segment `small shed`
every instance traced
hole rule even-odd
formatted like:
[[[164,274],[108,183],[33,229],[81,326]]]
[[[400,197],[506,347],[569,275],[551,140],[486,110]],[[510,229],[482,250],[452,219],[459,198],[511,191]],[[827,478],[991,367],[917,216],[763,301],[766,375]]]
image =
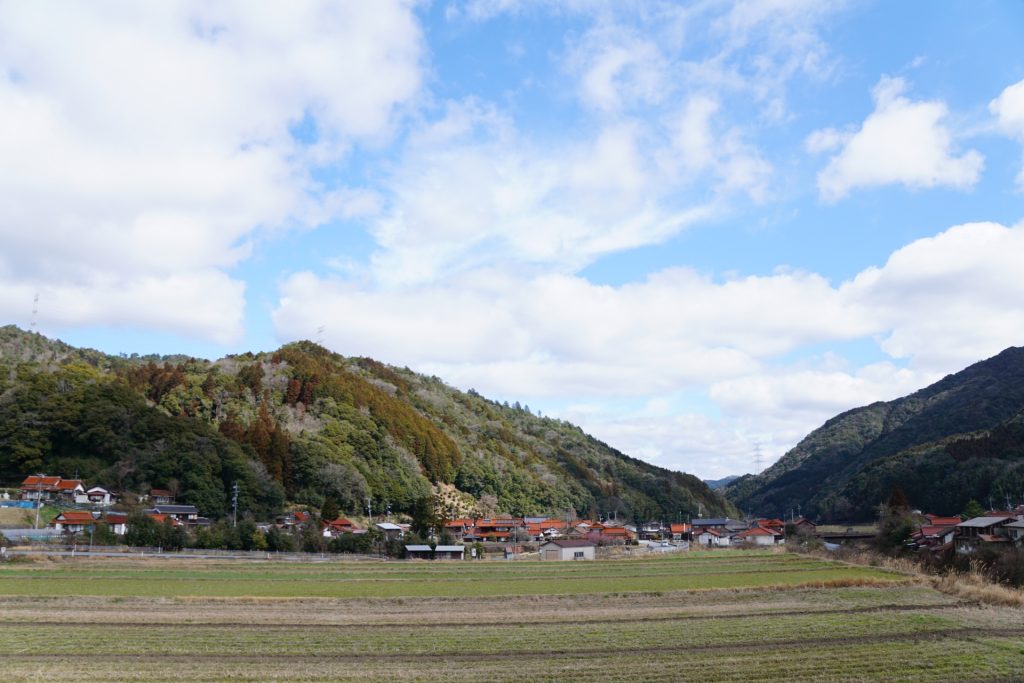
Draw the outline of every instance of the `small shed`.
[[[595,550],[596,546],[593,542],[584,540],[560,539],[547,541],[539,546],[540,560],[595,560]]]
[[[461,545],[437,545],[434,549],[434,559],[443,559],[460,560],[464,559],[465,548]]]
[[[462,560],[464,557],[464,546],[460,545],[438,545],[433,548],[430,545],[410,544],[405,546],[406,559],[417,559]]]
[[[406,559],[432,559],[433,555],[433,549],[428,545],[410,544],[405,546]]]

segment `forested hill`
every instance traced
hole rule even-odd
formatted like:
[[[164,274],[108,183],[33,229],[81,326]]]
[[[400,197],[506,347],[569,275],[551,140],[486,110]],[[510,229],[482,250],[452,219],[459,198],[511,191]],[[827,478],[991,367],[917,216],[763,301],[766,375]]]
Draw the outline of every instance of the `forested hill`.
[[[472,392],[462,393],[439,380],[363,358],[345,358],[309,342],[291,343],[274,352],[232,356],[213,362],[184,357],[123,357],[77,348],[10,326],[0,328],[0,484],[12,485],[33,472],[80,477],[118,490],[145,492],[151,487],[176,489],[180,502],[196,504],[206,515],[217,516],[226,513],[230,486],[240,483],[242,509],[263,517],[293,503],[319,507],[330,497],[347,513],[364,509],[366,499],[395,512],[409,511],[433,495],[447,514],[504,512],[519,515],[563,514],[569,510],[588,516],[613,512],[637,519],[669,519],[697,514],[699,506],[713,514],[735,514],[735,509],[694,476],[662,469],[622,454],[566,422],[534,415],[525,407],[501,405]]]
[[[824,423],[761,475],[741,477],[722,491],[742,509],[766,515],[784,515],[799,504],[803,513],[829,520],[842,521],[872,517],[874,508],[899,486],[914,507],[940,514],[959,514],[970,499],[998,505],[1024,496],[1024,348],[1009,348],[996,356],[973,365],[907,397],[851,410]]]

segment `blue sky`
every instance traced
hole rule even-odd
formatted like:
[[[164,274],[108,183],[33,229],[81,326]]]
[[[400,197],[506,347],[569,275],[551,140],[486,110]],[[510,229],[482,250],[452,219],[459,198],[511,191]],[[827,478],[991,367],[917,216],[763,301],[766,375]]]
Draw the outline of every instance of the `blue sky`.
[[[903,3],[772,0],[692,3],[510,0],[319,2],[183,2],[158,6],[112,1],[55,9],[47,3],[0,3],[0,318],[27,327],[36,293],[40,332],[113,353],[186,353],[212,358],[309,337],[347,355],[368,355],[572,421],[627,453],[709,478],[750,471],[758,445],[770,463],[837,411],[905,394],[1024,339],[1024,153],[1024,5],[1015,2]]]

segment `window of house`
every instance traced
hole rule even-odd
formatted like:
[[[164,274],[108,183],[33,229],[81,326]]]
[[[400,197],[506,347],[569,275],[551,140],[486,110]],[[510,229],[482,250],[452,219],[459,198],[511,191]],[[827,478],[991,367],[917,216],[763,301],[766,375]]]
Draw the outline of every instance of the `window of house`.
[[[586,554],[582,551],[575,551],[574,554],[574,559],[583,559],[585,555]]]

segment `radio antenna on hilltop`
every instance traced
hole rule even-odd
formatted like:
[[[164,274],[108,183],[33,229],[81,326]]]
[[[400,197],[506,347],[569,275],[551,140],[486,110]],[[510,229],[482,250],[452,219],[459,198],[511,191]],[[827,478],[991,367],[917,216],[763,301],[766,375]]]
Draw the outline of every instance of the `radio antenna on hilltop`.
[[[763,463],[763,457],[762,450],[760,442],[755,442],[754,467],[754,474],[758,474],[761,472]]]
[[[323,347],[324,339],[325,326],[322,325],[317,328],[317,332],[316,343]]]
[[[30,323],[30,332],[37,332],[38,305],[39,301],[39,295],[38,291],[34,294],[33,305]]]

